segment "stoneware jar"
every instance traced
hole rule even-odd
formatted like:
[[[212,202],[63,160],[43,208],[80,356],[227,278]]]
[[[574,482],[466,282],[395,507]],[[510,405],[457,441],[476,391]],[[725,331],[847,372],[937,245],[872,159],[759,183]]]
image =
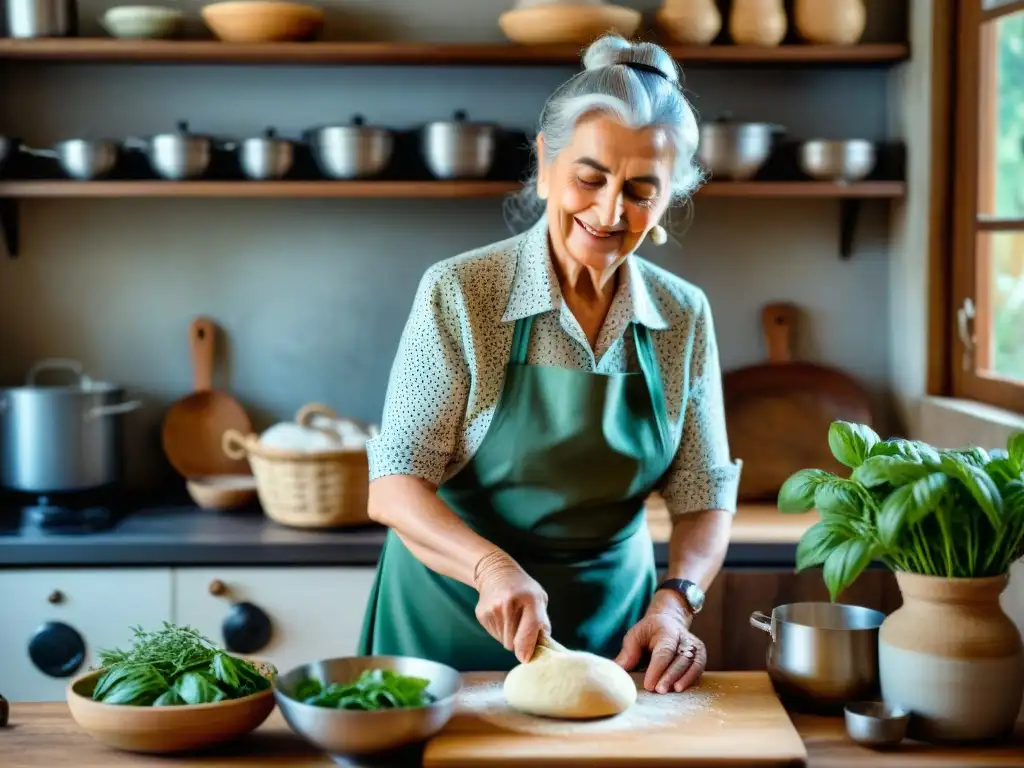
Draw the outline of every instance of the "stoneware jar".
[[[656,19],[659,25],[674,42],[690,45],[706,45],[711,43],[721,31],[723,20],[715,0],[664,0],[663,4],[656,14]]]
[[[909,736],[926,741],[975,741],[1007,737],[1012,731],[1024,698],[1024,646],[1019,629],[1004,611],[999,598],[1009,582],[1007,577],[951,579],[898,572],[896,576],[904,604],[885,619],[879,633],[879,674],[882,697],[888,703],[909,709],[912,713]]]
[[[795,0],[794,15],[794,25],[801,38],[808,42],[818,44],[851,45],[859,42],[864,32],[866,23],[866,12],[864,0]]]
[[[741,45],[753,45],[769,47],[778,45],[784,39],[787,29],[787,19],[783,0],[733,0],[729,24],[729,33],[734,43]]]

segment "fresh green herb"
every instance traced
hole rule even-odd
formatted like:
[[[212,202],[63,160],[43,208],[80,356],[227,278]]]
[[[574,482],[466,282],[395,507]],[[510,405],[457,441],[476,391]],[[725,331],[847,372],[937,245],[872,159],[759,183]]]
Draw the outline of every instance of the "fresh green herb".
[[[427,679],[400,675],[390,670],[375,669],[363,671],[356,681],[347,684],[333,683],[324,686],[320,681],[313,679],[302,680],[295,687],[294,698],[307,704],[329,708],[371,711],[396,708],[423,707],[435,702],[435,698],[426,690],[430,683]]]
[[[164,621],[162,629],[150,633],[134,626],[133,646],[128,650],[100,650],[98,654],[103,673],[94,687],[92,698],[105,703],[138,706],[173,706],[208,703],[244,697],[270,688],[270,681],[250,662],[230,655],[190,627],[180,627]]]
[[[951,578],[982,577],[1006,574],[1013,562],[1024,556],[1024,432],[1012,435],[1005,450],[988,451],[976,446],[944,451],[922,442],[900,439],[883,440],[867,426],[837,420],[830,427],[827,441],[836,460],[852,470],[846,478],[812,467],[791,475],[779,490],[778,509],[792,515],[816,509],[821,519],[803,534],[797,548],[796,571],[822,565],[824,580],[833,601],[876,559],[891,570]]]

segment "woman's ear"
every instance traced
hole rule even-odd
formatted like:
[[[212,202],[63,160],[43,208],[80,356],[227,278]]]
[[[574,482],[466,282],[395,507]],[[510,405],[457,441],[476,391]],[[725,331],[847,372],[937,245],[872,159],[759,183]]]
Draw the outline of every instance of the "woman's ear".
[[[537,194],[540,199],[546,200],[548,196],[549,186],[549,176],[550,170],[545,159],[545,146],[543,134],[541,133],[537,135],[536,144],[536,151],[538,168],[537,181]]]

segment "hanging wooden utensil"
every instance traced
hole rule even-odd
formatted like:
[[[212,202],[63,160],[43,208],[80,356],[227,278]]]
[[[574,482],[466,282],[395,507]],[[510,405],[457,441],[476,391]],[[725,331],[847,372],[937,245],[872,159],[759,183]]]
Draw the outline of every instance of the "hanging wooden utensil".
[[[781,486],[791,474],[805,468],[818,468],[848,477],[850,470],[837,462],[832,455],[827,440],[830,423],[837,420],[874,425],[874,419],[868,393],[858,381],[840,370],[812,363],[793,360],[792,341],[798,311],[792,304],[772,303],[762,310],[762,324],[768,355],[768,362],[727,372],[723,377],[727,426],[732,456],[744,461],[739,490],[740,501],[776,501]]]
[[[246,434],[252,433],[252,424],[245,410],[231,395],[213,388],[213,377],[216,329],[213,321],[199,316],[190,325],[190,340],[194,379],[194,392],[174,403],[164,418],[162,430],[162,444],[167,458],[176,471],[186,478],[220,475],[252,474],[246,459],[232,459],[225,454],[222,447],[222,435],[231,428]]]

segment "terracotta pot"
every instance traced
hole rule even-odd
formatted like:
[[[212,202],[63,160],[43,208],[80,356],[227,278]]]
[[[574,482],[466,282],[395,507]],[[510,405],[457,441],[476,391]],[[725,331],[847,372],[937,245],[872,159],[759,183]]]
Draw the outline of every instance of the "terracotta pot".
[[[866,21],[866,12],[864,0],[796,0],[794,11],[794,24],[799,35],[808,42],[818,44],[850,45],[859,42],[864,32]]]
[[[783,0],[733,0],[729,24],[729,31],[734,43],[742,45],[753,45],[769,47],[778,45],[785,36],[787,29],[787,20]]]
[[[1004,738],[1012,732],[1024,698],[1024,644],[1019,630],[1000,605],[1000,596],[1008,582],[1007,576],[973,579],[953,579],[904,573],[895,574],[903,599],[903,606],[888,616],[879,630],[879,669],[881,693],[885,701],[911,710],[910,737],[928,741],[972,741]]]
[[[721,31],[723,20],[715,0],[664,0],[662,7],[656,12],[656,21],[673,41],[683,44],[694,45],[706,45],[711,43]]]

